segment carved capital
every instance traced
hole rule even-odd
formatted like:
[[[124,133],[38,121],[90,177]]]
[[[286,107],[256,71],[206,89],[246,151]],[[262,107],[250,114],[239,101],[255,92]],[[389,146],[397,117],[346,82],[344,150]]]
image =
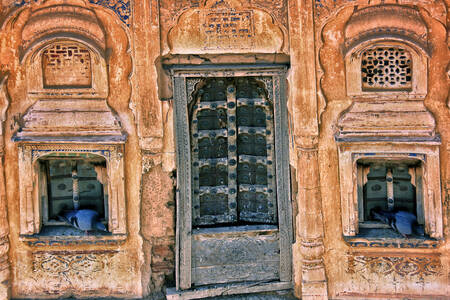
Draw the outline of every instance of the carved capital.
[[[300,136],[296,135],[295,137],[294,135],[294,143],[295,147],[299,150],[298,154],[300,155],[300,152],[318,151],[318,136],[316,135],[312,135]]]

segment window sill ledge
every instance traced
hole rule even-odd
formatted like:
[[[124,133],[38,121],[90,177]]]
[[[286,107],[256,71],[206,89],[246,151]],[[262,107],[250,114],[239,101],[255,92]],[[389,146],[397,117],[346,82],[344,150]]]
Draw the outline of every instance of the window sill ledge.
[[[432,238],[426,237],[413,237],[409,238],[397,237],[380,237],[364,236],[358,235],[360,236],[344,236],[344,240],[352,247],[357,248],[401,248],[424,249],[436,249],[441,245],[441,241]]]
[[[123,244],[126,240],[127,236],[126,234],[94,233],[87,235],[83,232],[75,229],[73,230],[68,229],[64,231],[58,230],[58,228],[53,228],[49,229],[44,227],[39,234],[29,235],[20,235],[20,240],[30,246],[38,247],[47,246],[65,246],[88,245],[93,245],[114,246]]]

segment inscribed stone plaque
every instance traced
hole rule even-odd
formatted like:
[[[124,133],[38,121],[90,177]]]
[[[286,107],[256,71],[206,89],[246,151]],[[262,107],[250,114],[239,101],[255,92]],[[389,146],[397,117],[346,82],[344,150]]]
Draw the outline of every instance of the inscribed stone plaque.
[[[212,11],[208,10],[203,12],[203,21],[200,26],[200,31],[203,36],[204,46],[204,50],[215,49],[248,49],[253,47],[254,37],[254,29],[253,12],[249,10],[220,10]]]

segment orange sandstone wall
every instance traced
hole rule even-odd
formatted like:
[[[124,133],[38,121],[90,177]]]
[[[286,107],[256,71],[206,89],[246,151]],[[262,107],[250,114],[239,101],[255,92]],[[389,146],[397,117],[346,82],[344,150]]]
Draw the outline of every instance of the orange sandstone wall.
[[[449,192],[450,188],[450,114],[448,92],[448,25],[450,5],[448,1],[390,0],[381,1],[357,0],[291,0],[287,1],[241,0],[223,1],[228,9],[244,8],[254,10],[254,36],[252,40],[232,41],[225,45],[217,45],[206,39],[200,29],[199,12],[210,9],[216,1],[179,0],[105,1],[70,0],[24,1],[2,0],[0,4],[0,108],[1,131],[0,152],[2,159],[0,171],[0,298],[15,297],[137,297],[161,293],[165,286],[173,286],[175,273],[175,150],[170,76],[162,65],[181,63],[290,63],[288,81],[288,108],[290,116],[290,159],[296,200],[293,205],[296,241],[293,245],[293,278],[295,294],[306,299],[360,297],[445,297],[450,294]],[[22,31],[36,10],[55,5],[72,5],[86,8],[95,14],[105,38],[108,87],[107,104],[116,113],[127,136],[124,154],[127,237],[125,241],[108,244],[80,243],[41,246],[24,242],[19,233],[20,218],[18,148],[11,138],[21,125],[20,120],[34,102],[27,95],[26,63],[20,59],[23,42]],[[346,91],[346,76],[343,50],[347,23],[357,9],[388,4],[402,5],[417,10],[427,30],[427,41],[431,52],[428,62],[428,86],[424,104],[436,120],[436,131],[441,135],[440,158],[440,177],[442,197],[444,237],[434,249],[370,247],[352,247],[343,239],[342,228],[338,151],[334,137],[339,116],[353,103]],[[35,28],[50,26],[43,20]],[[398,25],[393,18],[392,27]]]

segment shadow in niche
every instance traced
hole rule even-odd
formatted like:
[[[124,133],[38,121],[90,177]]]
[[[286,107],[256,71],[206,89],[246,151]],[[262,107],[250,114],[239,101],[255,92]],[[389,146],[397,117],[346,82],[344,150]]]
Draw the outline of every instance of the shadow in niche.
[[[420,240],[437,240],[426,235],[422,235],[415,233],[408,236],[408,238],[405,238],[399,233],[390,228],[359,228],[359,234],[355,237],[359,238],[374,239],[403,239],[407,242],[409,239]],[[418,227],[423,231],[423,226],[419,225]]]
[[[35,235],[36,237],[41,236],[110,236],[113,234],[111,233],[97,230],[89,231],[87,235],[86,234],[85,232],[76,228],[62,225],[58,226],[43,226],[40,233]]]

